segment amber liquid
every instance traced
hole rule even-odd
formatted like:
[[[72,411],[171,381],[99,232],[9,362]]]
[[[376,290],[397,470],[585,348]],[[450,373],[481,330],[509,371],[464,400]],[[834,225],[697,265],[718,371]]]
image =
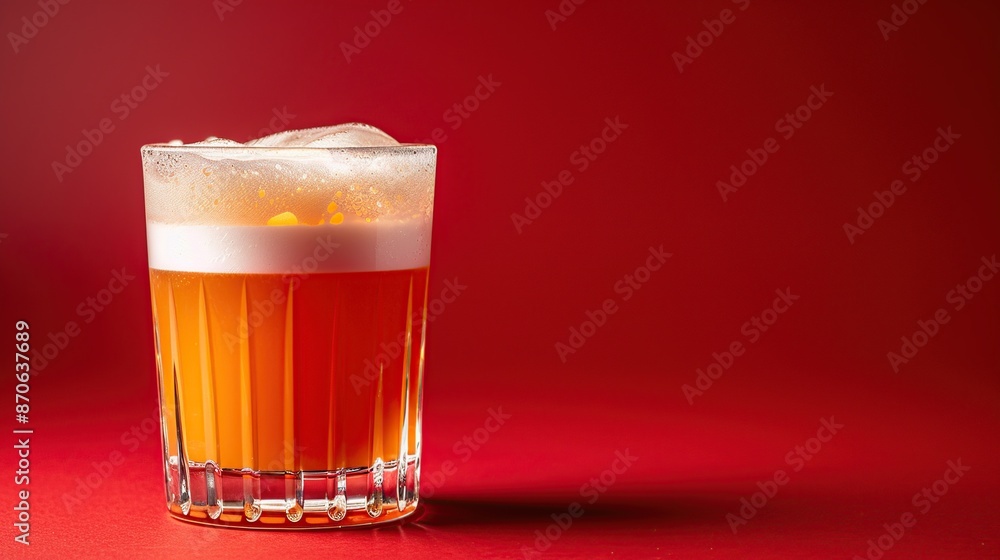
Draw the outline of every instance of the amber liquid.
[[[150,270],[150,275],[167,456],[188,464],[213,462],[223,469],[251,469],[255,471],[331,471],[371,466],[379,459],[387,463],[418,454],[419,437],[418,412],[420,405],[428,268],[408,270],[298,275],[254,274],[213,274]]]

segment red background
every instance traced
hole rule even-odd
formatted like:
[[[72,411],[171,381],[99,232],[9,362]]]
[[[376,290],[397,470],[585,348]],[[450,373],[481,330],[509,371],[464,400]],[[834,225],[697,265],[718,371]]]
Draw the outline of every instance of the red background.
[[[387,2],[244,2],[220,17],[207,1],[68,3],[17,52],[7,43],[0,47],[3,193],[0,209],[3,325],[11,339],[15,319],[29,320],[36,350],[72,319],[81,331],[31,382],[31,547],[13,544],[14,452],[4,438],[0,492],[4,556],[153,557],[243,555],[279,556],[519,557],[571,502],[584,502],[585,512],[541,554],[552,557],[854,557],[914,506],[911,497],[943,476],[948,460],[961,459],[970,469],[884,557],[998,557],[998,289],[995,279],[957,312],[946,295],[1000,249],[997,116],[1000,9],[988,2],[927,2],[886,40],[876,22],[892,16],[892,1],[796,4],[751,0],[743,12],[735,2],[585,2],[553,30],[544,13],[559,3],[410,2],[348,63],[340,47]],[[455,463],[416,521],[374,530],[290,534],[209,529],[173,521],[164,510],[159,444],[149,438],[133,453],[120,436],[154,414],[156,404],[139,151],[143,143],[217,135],[245,141],[267,126],[275,110],[291,113],[290,129],[358,120],[377,125],[404,142],[423,140],[441,126],[431,291],[453,278],[468,288],[428,327],[423,477]],[[943,306],[952,318],[911,361],[894,372],[886,355]],[[554,346],[609,297],[620,309],[563,364]],[[690,405],[681,389],[734,341],[744,341],[746,353]],[[575,181],[519,235],[510,216],[567,168]],[[842,227],[897,178],[908,188],[852,245]],[[771,136],[781,147],[724,203],[715,185]],[[780,468],[792,479],[734,535],[726,518]],[[727,8],[736,19],[680,73],[671,55]],[[900,167],[949,125],[961,138],[913,183]],[[787,287],[801,298],[751,345],[740,327]],[[604,118],[617,116],[629,127],[583,172],[570,162],[571,153],[601,134]],[[116,127],[59,182],[51,166],[106,116]],[[122,267],[137,278],[88,324],[75,311]],[[68,514],[63,497],[115,451],[125,458],[81,507]],[[613,287],[660,245],[673,256],[626,302]],[[831,416],[845,427],[796,473],[784,459]],[[592,505],[579,492],[626,449],[639,459]],[[122,121],[111,102],[140,83],[149,64],[170,74]],[[789,139],[773,127],[822,85],[834,94]],[[490,75],[502,85],[454,130],[444,113]],[[482,426],[493,406],[512,416],[468,461],[453,446]],[[0,8],[0,31],[18,33],[39,5],[17,0]],[[3,374],[3,392],[13,394],[14,376]],[[0,415],[9,429],[18,428],[9,409]]]

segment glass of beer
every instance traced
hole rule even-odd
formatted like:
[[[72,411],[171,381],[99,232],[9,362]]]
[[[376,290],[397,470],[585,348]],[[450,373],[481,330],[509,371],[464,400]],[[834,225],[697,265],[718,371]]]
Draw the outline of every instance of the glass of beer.
[[[419,497],[422,383],[436,150],[432,145],[400,144],[373,126],[352,124],[280,133],[243,144],[218,138],[191,144],[151,144],[142,148],[152,308],[167,502],[169,513],[184,520],[214,525],[275,528],[324,528],[374,524],[400,519],[415,511]]]

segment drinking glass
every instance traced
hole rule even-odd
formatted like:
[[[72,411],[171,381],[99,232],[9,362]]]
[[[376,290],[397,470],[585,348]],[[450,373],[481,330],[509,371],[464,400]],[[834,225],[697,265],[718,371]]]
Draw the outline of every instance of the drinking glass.
[[[436,148],[428,144],[357,147],[255,146],[226,141],[209,141],[190,145],[155,144],[142,147],[148,249],[167,505],[173,516],[206,524],[252,527],[315,528],[364,525],[395,520],[414,512],[419,498],[422,382]]]

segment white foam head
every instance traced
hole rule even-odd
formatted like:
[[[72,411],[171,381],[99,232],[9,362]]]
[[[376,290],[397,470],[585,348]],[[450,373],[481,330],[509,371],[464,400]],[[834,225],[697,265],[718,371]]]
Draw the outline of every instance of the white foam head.
[[[399,146],[398,142],[383,131],[373,126],[360,123],[350,123],[338,125],[298,130],[284,131],[247,142],[247,146],[268,147],[356,147]]]
[[[374,126],[352,124],[283,132],[243,144],[218,137],[187,145],[154,144],[142,147],[150,267],[159,269],[204,272],[276,273],[393,270],[427,266],[429,260],[436,148],[429,145],[401,144]]]

